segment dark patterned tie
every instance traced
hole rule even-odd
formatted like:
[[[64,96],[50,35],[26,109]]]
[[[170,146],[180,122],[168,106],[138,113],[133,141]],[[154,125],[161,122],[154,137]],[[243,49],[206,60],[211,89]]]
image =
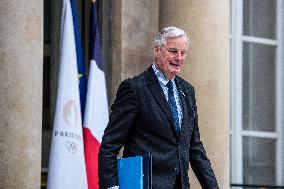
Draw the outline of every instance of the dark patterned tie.
[[[172,114],[174,119],[175,124],[175,128],[176,128],[178,134],[180,131],[179,123],[178,112],[176,102],[174,96],[173,84],[171,80],[167,83],[166,87],[167,85],[168,89],[168,103]]]

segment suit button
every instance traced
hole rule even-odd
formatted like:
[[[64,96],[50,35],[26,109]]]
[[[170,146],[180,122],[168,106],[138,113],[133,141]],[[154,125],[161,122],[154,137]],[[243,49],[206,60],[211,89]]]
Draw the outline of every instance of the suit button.
[[[179,144],[177,148],[180,149],[180,148]]]

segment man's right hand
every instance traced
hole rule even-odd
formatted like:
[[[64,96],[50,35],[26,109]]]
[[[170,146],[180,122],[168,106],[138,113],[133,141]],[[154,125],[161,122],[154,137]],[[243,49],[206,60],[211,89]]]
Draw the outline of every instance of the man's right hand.
[[[108,189],[119,189],[119,186],[111,186],[113,187],[109,187]]]

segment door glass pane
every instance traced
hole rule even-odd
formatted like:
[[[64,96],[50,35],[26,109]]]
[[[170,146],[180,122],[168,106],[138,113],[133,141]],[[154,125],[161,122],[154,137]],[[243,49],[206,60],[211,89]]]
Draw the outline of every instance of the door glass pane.
[[[232,15],[232,0],[230,0],[230,21],[231,19],[230,24],[230,34],[232,34],[232,20],[233,22]]]
[[[266,131],[275,131],[275,99],[275,61],[276,47],[267,45],[257,44],[245,42],[243,46],[243,130]]]
[[[243,5],[243,34],[246,35],[250,36],[266,38],[275,39],[276,35],[275,33],[276,31],[276,0],[244,0]]]
[[[244,184],[270,185],[276,185],[276,163],[275,159],[276,155],[276,140],[274,139],[261,138],[247,137],[243,137],[243,178]]]

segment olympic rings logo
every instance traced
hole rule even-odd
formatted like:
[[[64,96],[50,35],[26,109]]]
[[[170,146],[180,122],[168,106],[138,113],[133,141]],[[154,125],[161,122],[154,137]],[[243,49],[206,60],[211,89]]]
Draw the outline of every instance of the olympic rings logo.
[[[66,141],[65,143],[65,147],[69,152],[73,154],[76,153],[77,149],[78,149],[77,144],[76,142]]]

